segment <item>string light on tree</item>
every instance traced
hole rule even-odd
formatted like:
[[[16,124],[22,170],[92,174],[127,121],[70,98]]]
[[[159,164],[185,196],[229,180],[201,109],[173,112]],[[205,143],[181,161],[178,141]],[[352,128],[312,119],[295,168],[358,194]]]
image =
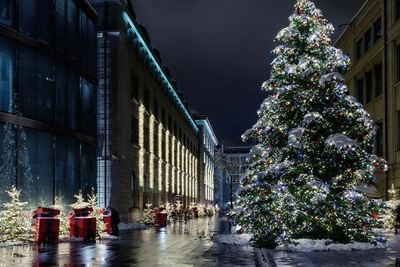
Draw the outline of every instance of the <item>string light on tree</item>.
[[[330,37],[334,29],[312,2],[307,0],[296,0],[294,13],[289,17],[289,26],[280,30],[274,41],[284,43],[277,46],[272,52],[276,57],[271,64],[271,78],[262,84],[262,89],[270,93],[257,112],[259,120],[242,135],[243,140],[252,139],[258,142],[251,150],[248,156],[250,167],[246,175],[242,178],[237,205],[241,208],[236,211],[236,223],[242,226],[241,231],[253,234],[253,240],[260,245],[272,248],[285,243],[294,243],[296,239],[304,238],[315,239],[330,239],[335,242],[346,243],[354,241],[363,242],[374,242],[378,240],[371,228],[382,227],[381,223],[372,214],[382,214],[386,206],[379,201],[369,198],[362,192],[357,191],[357,186],[371,184],[375,179],[375,172],[387,170],[387,162],[369,153],[367,148],[372,146],[373,137],[377,131],[377,127],[363,107],[354,97],[347,95],[348,89],[340,72],[347,70],[350,63],[349,57],[331,45]]]

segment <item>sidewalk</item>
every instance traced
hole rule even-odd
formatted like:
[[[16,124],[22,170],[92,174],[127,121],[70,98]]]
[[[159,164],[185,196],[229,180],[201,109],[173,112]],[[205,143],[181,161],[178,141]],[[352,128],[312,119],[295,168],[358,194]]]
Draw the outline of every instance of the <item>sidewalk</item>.
[[[44,244],[33,243],[25,245],[6,247],[0,247],[0,267],[7,266],[17,267],[22,266],[110,266],[161,267],[161,266],[186,267],[233,267],[237,266],[246,267],[265,267],[262,262],[262,255],[259,249],[246,245],[226,245],[217,243],[212,240],[213,235],[227,233],[227,224],[217,215],[213,217],[194,219],[186,223],[171,224],[164,228],[150,227],[146,230],[121,230],[120,240],[99,240],[95,243],[73,242],[61,242],[57,244]]]
[[[396,258],[400,258],[400,235],[396,235],[392,233],[383,233],[382,236],[387,239],[390,243],[387,248],[383,248],[366,250],[340,251],[308,252],[295,252],[273,251],[265,249],[262,249],[262,253],[269,261],[268,267],[292,267],[296,266],[301,267],[352,267],[356,266],[359,267],[395,267]]]

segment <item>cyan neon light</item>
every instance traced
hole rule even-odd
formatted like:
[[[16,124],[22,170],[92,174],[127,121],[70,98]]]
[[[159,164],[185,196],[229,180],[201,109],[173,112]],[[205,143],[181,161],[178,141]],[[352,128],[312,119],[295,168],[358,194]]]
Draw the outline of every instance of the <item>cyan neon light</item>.
[[[166,76],[163,70],[160,66],[157,61],[154,57],[152,51],[151,51],[142,37],[140,33],[133,22],[130,18],[127,12],[123,12],[123,15],[126,20],[129,24],[139,40],[140,43],[147,53],[155,67],[156,68],[163,79],[167,84],[170,91],[176,99],[180,107],[184,112],[184,113],[189,121],[189,122],[197,134],[199,130],[183,104],[178,96],[169,80]]]
[[[202,125],[205,130],[211,138],[214,146],[219,144],[218,143],[218,142],[215,135],[213,131],[210,127],[208,120],[195,120],[201,125]]]

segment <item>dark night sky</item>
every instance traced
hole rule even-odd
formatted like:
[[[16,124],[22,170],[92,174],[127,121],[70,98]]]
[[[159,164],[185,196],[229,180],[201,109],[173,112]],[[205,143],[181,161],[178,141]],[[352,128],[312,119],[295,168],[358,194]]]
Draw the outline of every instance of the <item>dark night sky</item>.
[[[185,99],[191,107],[203,114],[207,115],[218,140],[220,144],[231,145],[246,145],[241,140],[241,134],[255,123],[258,118],[256,112],[263,100],[267,97],[266,92],[260,89],[262,83],[270,78],[270,64],[275,56],[269,53],[279,44],[272,41],[280,29],[289,26],[288,17],[294,13],[295,0],[282,0],[278,1],[266,0],[131,0],[139,23],[145,26],[150,37],[152,46],[159,50],[164,64],[169,68],[172,78],[177,81],[179,91],[183,93]],[[348,23],[362,6],[366,0],[314,0],[316,7],[320,9],[326,19],[334,25],[335,31],[331,37],[334,42],[342,32],[338,30],[339,23]]]

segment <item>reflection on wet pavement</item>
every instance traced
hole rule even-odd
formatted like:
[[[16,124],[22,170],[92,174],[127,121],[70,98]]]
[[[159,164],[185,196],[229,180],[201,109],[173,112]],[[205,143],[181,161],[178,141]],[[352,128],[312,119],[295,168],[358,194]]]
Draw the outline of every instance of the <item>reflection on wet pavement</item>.
[[[247,246],[234,246],[215,244],[212,240],[212,235],[226,232],[226,224],[216,217],[194,219],[184,223],[173,223],[161,228],[155,227],[150,227],[146,230],[129,230],[121,231],[120,240],[99,240],[95,243],[73,242],[63,242],[56,244],[49,244],[45,245],[36,243],[26,245],[10,247],[0,247],[0,266],[75,266],[140,266],[145,267],[168,266],[205,266],[209,267],[216,266],[255,266],[254,248]]]

